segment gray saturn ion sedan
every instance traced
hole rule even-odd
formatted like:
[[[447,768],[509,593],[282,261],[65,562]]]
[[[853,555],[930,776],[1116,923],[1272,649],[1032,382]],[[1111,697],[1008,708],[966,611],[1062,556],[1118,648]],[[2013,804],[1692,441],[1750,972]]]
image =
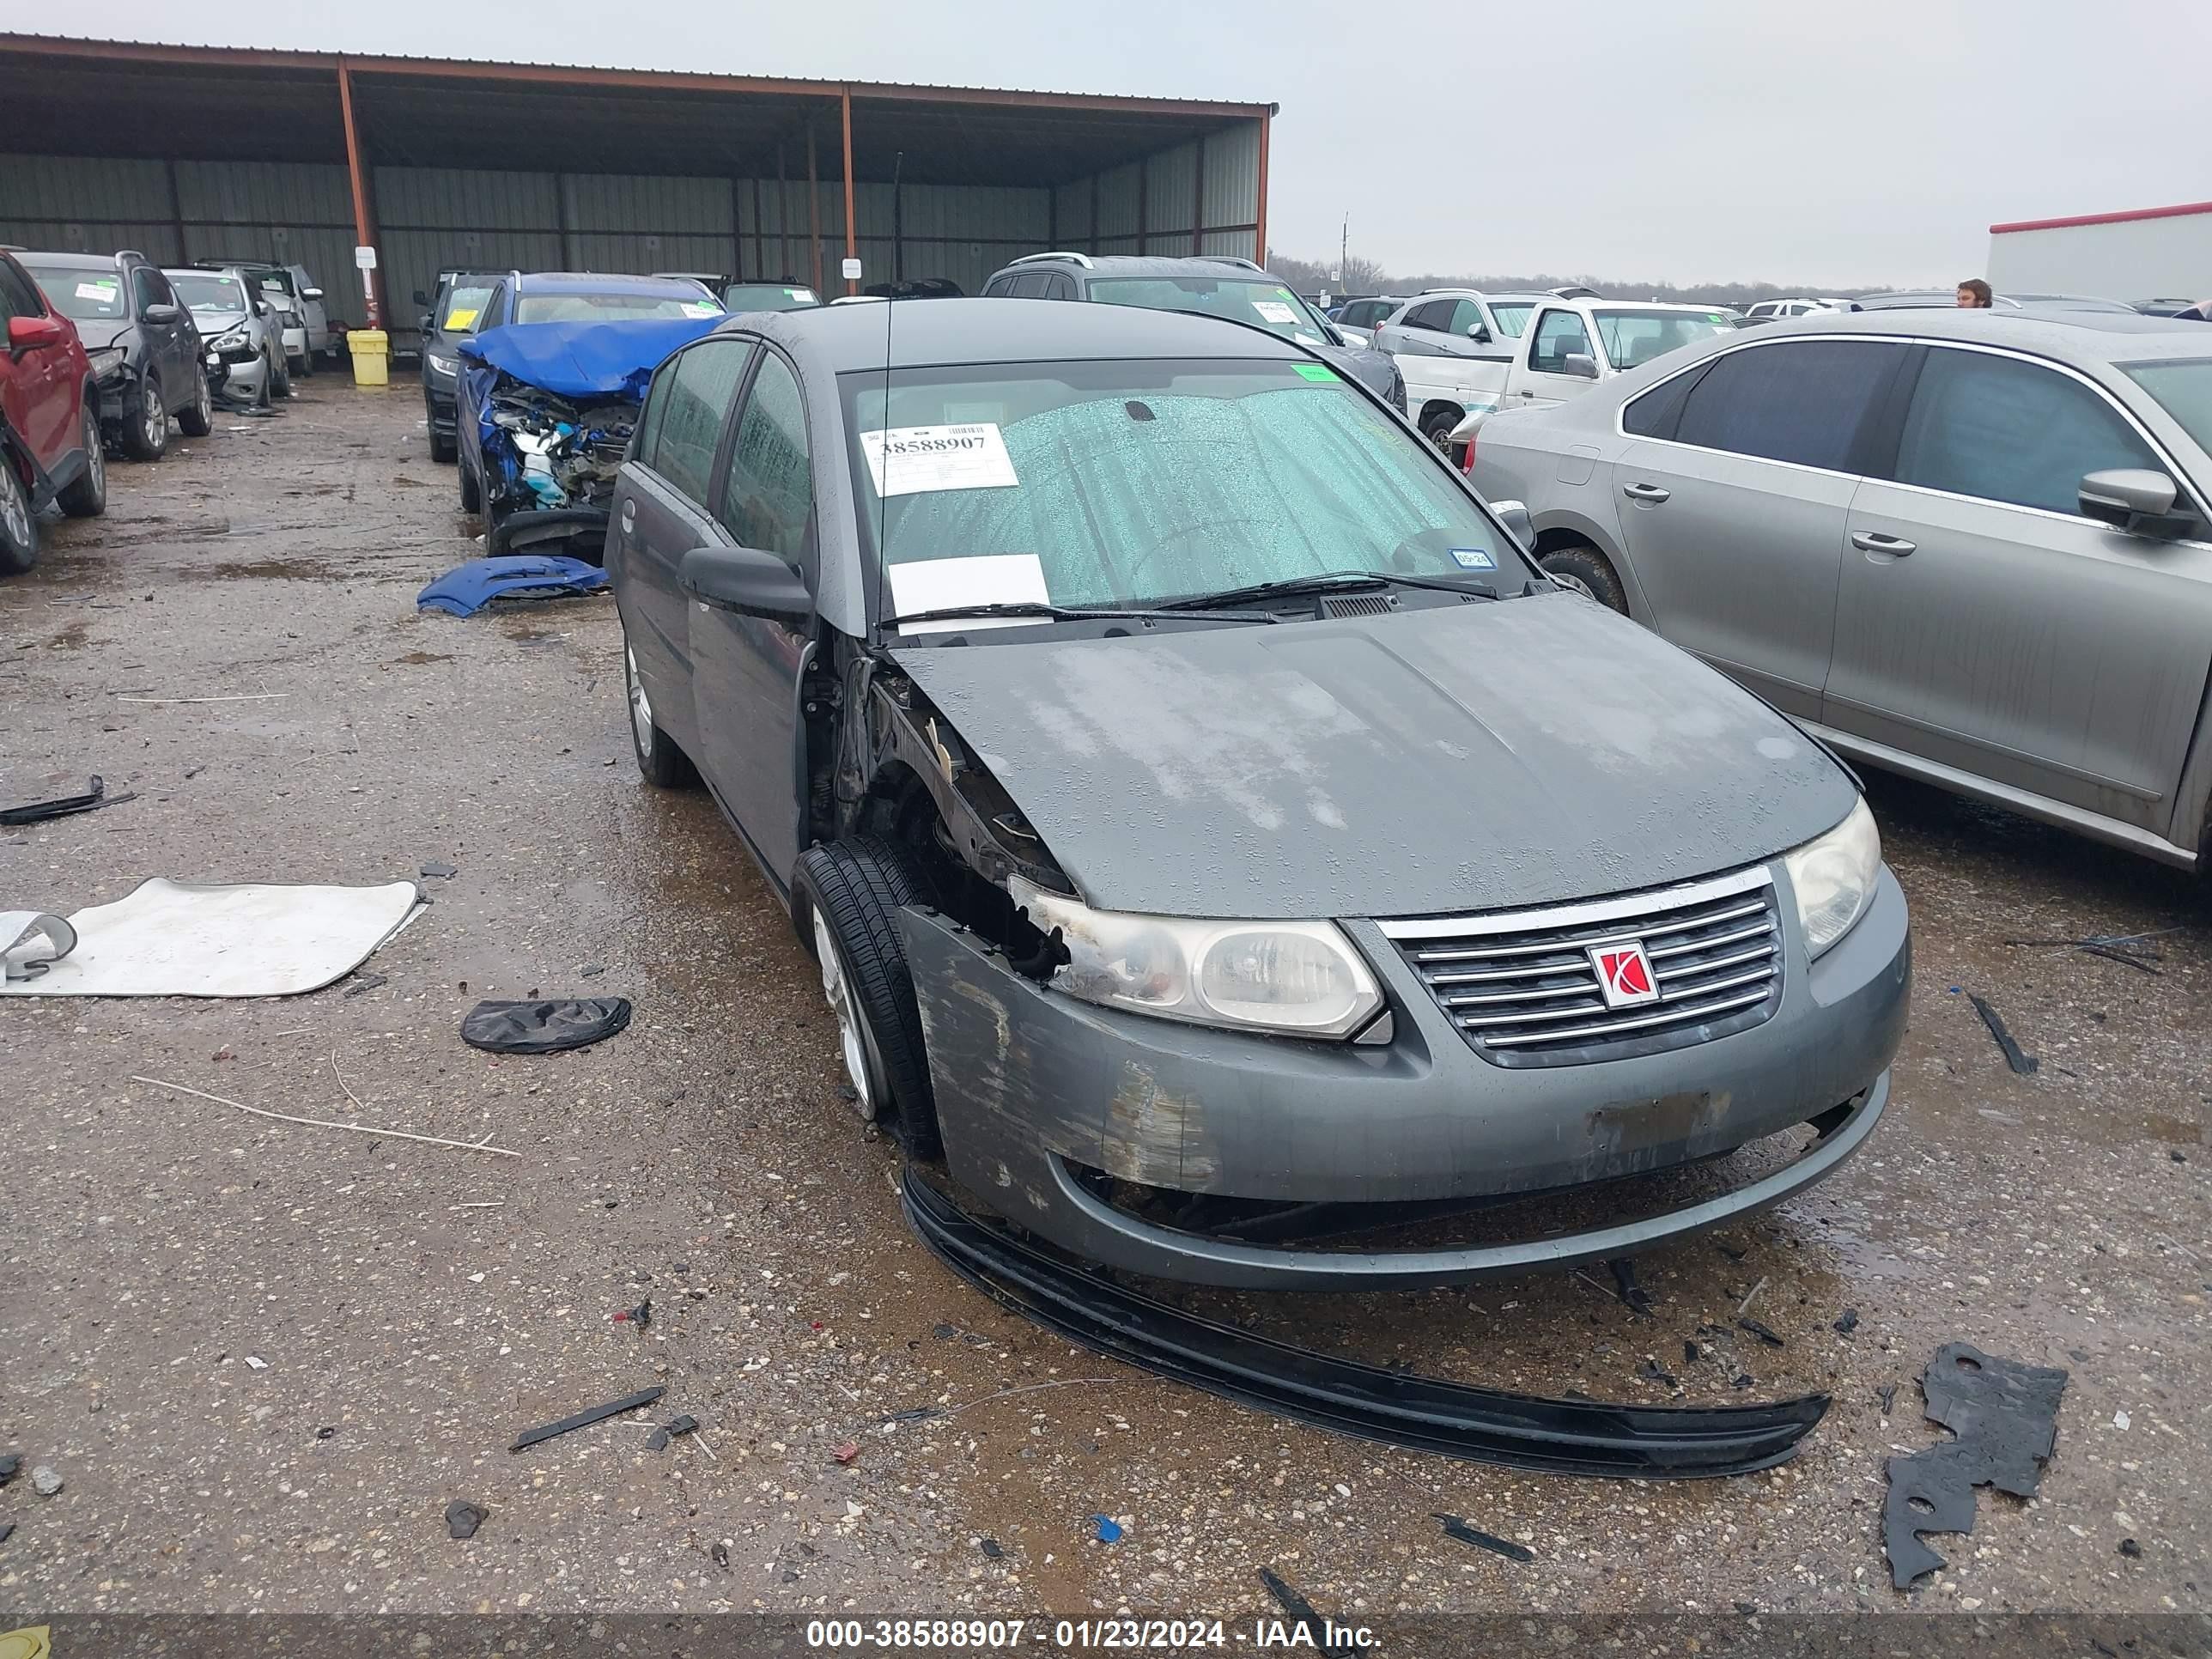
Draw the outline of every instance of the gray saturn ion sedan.
[[[1780,1200],[1827,1176],[1868,1139],[1886,1105],[1910,974],[1906,908],[1851,775],[1780,714],[1654,635],[1560,588],[1402,417],[1296,343],[1212,319],[1131,307],[962,300],[736,316],[658,369],[621,479],[608,544],[637,761],[653,784],[705,783],[817,957],[854,1102],[982,1206],[1090,1261],[1172,1279],[1257,1287],[1413,1286],[1617,1255]],[[1759,1153],[1577,1206],[1573,1226],[1479,1243],[1437,1238],[1439,1212],[1686,1165],[1757,1143]],[[1413,1246],[1345,1234],[1421,1219]]]
[[[2183,868],[2205,869],[2212,846],[2212,329],[2136,314],[2029,305],[2011,311],[1932,310],[1806,316],[1686,349],[1559,408],[1494,416],[1479,429],[1472,479],[1486,495],[1526,501],[1542,562],[1560,580],[1643,623],[1756,690],[1844,754],[2048,821]]]

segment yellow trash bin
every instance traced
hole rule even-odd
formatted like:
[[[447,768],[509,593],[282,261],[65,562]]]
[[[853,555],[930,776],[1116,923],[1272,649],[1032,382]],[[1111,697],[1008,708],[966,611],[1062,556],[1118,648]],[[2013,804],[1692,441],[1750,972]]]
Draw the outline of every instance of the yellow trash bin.
[[[353,368],[355,382],[357,386],[386,386],[388,383],[388,335],[381,330],[357,330],[348,332],[347,338]]]

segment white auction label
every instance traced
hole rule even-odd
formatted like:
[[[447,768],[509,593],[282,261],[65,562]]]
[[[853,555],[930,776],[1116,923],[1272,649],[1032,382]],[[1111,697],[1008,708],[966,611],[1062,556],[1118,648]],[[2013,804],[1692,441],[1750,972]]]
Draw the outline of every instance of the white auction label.
[[[861,433],[860,437],[874,486],[879,497],[887,498],[915,493],[1017,486],[1019,483],[999,427],[992,423],[911,427]]]
[[[1295,309],[1288,304],[1273,301],[1254,301],[1253,307],[1264,321],[1279,325],[1291,325],[1297,323],[1300,319]]]

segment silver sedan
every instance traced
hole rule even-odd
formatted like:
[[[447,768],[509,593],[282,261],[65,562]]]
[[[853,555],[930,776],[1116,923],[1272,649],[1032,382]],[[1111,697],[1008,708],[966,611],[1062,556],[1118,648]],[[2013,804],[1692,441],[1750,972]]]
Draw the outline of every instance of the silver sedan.
[[[1526,502],[1540,562],[1559,580],[1643,623],[1741,681],[1846,754],[2193,869],[2203,860],[2212,764],[2206,709],[2212,632],[2212,329],[2162,319],[2028,307],[2009,312],[1939,311],[1806,317],[1692,347],[1556,408],[1497,414],[1482,426],[1468,471],[1485,496]]]

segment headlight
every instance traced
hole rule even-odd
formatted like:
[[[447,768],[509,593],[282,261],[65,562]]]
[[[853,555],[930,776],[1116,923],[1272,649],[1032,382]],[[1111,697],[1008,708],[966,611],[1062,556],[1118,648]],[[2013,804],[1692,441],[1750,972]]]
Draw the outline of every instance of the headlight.
[[[1784,855],[1809,956],[1816,958],[1838,942],[1858,920],[1872,896],[1881,865],[1880,835],[1863,797],[1838,827]]]
[[[120,347],[111,347],[89,351],[87,356],[95,381],[104,381],[122,370],[125,362],[125,351]]]
[[[457,369],[457,358],[426,352],[425,360],[432,372],[441,374],[454,374]]]
[[[251,343],[246,332],[241,329],[234,329],[222,334],[212,342],[211,349],[220,351],[238,349],[246,348]]]
[[[1057,933],[1070,958],[1050,981],[1056,990],[1105,1006],[1191,1023],[1317,1037],[1345,1037],[1361,1029],[1383,1006],[1372,972],[1333,922],[1185,919],[1097,910],[1015,877],[1009,892],[1041,931]]]

